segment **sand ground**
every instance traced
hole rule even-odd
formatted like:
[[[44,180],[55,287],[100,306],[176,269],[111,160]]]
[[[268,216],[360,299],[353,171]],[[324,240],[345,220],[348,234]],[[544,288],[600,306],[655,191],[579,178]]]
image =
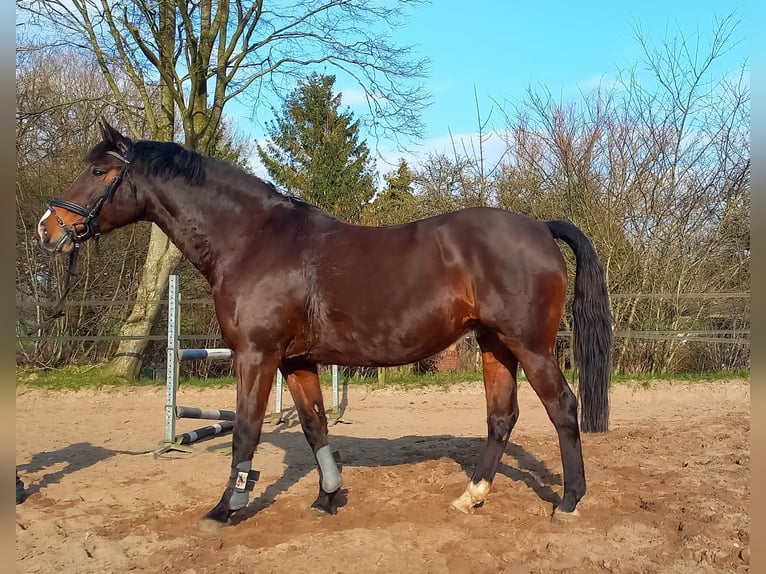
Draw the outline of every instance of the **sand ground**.
[[[145,454],[161,440],[164,430],[164,388],[52,393],[23,386],[16,393],[16,464],[31,496],[16,508],[16,570],[32,573],[172,572],[182,574],[260,572],[435,572],[749,572],[750,532],[750,384],[745,380],[694,383],[618,384],[612,390],[611,432],[582,436],[589,491],[579,505],[580,518],[570,524],[551,521],[550,514],[563,491],[561,463],[555,432],[536,396],[524,382],[519,385],[521,413],[486,504],[468,516],[449,510],[450,502],[464,491],[485,439],[485,406],[482,383],[465,383],[446,390],[402,390],[349,387],[343,395],[344,422],[330,427],[331,442],[343,458],[344,489],[336,516],[317,516],[309,507],[317,492],[318,475],[287,393],[285,424],[267,424],[252,467],[262,472],[248,505],[230,526],[212,528],[199,518],[219,500],[229,471],[228,435],[195,444],[194,453]],[[233,409],[234,389],[201,390],[180,389],[178,405]],[[199,426],[200,421],[178,420],[179,433]]]

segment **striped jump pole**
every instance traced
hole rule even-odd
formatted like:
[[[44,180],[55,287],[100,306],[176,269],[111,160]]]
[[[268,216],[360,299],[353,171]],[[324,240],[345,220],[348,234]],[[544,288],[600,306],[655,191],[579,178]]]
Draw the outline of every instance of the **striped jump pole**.
[[[180,349],[179,344],[180,318],[180,297],[178,276],[172,274],[169,278],[168,297],[168,329],[165,422],[165,437],[154,453],[159,454],[172,450],[191,452],[189,444],[205,438],[231,431],[234,424],[235,412],[230,410],[178,406],[176,402],[179,374],[179,362],[185,360],[231,360],[235,352],[230,349]],[[176,436],[176,418],[210,419],[219,422]],[[279,424],[282,420],[284,380],[281,372],[277,370],[275,411],[272,416],[272,424]],[[330,419],[335,423],[340,417],[338,394],[338,366],[333,364],[333,408],[330,412]]]
[[[330,424],[335,424],[340,421],[341,416],[339,404],[339,386],[338,365],[332,365],[332,386],[333,406],[329,413],[329,420]]]
[[[179,349],[180,315],[180,295],[177,275],[171,275],[169,279],[168,296],[168,330],[165,419],[165,437],[154,453],[159,454],[172,450],[192,452],[188,444],[233,430],[235,412],[230,410],[178,406],[176,402],[179,373],[179,363],[183,360],[201,360],[232,359],[234,352],[230,349]],[[176,418],[211,419],[219,422],[191,431],[176,436]]]
[[[177,406],[175,409],[175,416],[178,418],[186,418],[233,421],[235,417],[235,412],[230,410],[211,409],[191,407]]]

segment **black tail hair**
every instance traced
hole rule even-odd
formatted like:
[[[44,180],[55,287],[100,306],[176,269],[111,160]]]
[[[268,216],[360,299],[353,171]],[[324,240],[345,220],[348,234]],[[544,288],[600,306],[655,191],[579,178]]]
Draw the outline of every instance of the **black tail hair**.
[[[609,423],[609,382],[611,365],[612,327],[608,292],[603,268],[590,241],[580,229],[568,221],[559,220],[546,222],[554,238],[562,240],[570,246],[576,258],[576,270],[573,305],[574,360],[579,370],[579,395],[581,406],[581,431],[586,432],[607,432]]]

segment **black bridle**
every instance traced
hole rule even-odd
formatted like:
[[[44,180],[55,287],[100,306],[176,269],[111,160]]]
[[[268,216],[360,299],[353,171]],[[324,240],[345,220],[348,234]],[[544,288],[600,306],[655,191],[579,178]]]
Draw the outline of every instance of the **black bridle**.
[[[68,238],[74,244],[75,248],[72,253],[76,253],[79,245],[91,237],[96,241],[100,238],[101,233],[97,218],[103,205],[107,201],[111,202],[126,172],[130,162],[125,156],[113,151],[105,152],[119,159],[124,163],[120,170],[106,187],[104,191],[96,200],[90,210],[77,203],[67,200],[55,198],[48,203],[48,207],[62,229],[62,237],[58,242],[57,247]],[[56,207],[62,208],[84,217],[84,220],[74,223],[70,226],[66,225],[55,211]],[[86,228],[81,232],[77,232],[78,226]]]
[[[62,229],[62,235],[56,246],[57,251],[68,238],[74,245],[70,255],[66,278],[65,289],[50,318],[45,320],[28,331],[28,335],[42,329],[55,320],[64,315],[63,307],[67,296],[73,284],[72,280],[75,276],[77,259],[81,244],[92,237],[97,245],[101,234],[100,228],[97,218],[105,201],[111,202],[127,171],[130,161],[127,157],[114,151],[105,152],[119,159],[124,163],[119,171],[96,200],[90,210],[77,203],[67,200],[55,198],[48,203],[48,208]],[[84,220],[76,222],[70,226],[66,225],[56,212],[56,206],[84,217]],[[84,227],[84,231],[78,231],[78,227]]]

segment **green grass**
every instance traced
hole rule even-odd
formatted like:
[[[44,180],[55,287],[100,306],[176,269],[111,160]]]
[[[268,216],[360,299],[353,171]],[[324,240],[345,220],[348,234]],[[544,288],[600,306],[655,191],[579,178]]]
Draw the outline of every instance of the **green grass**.
[[[701,382],[720,380],[745,379],[750,379],[750,370],[741,370],[739,371],[696,373],[659,373],[619,374],[613,373],[611,377],[612,383],[631,382],[647,382],[670,381]]]
[[[75,391],[85,389],[103,389],[133,387],[164,387],[165,382],[146,379],[131,381],[110,373],[104,366],[89,366],[37,370],[17,369],[16,376],[17,385],[24,385],[41,389]],[[386,371],[384,387],[401,389],[438,388],[447,389],[455,384],[482,380],[481,371],[458,371],[420,375],[393,368]],[[750,375],[749,371],[732,372],[643,374],[612,374],[612,384],[633,383],[637,382],[648,389],[654,381],[676,381],[699,382],[735,379],[749,379]],[[180,385],[184,387],[210,388],[235,387],[234,377],[212,378],[181,377]],[[377,377],[348,377],[341,374],[338,383],[364,387],[381,388]],[[322,373],[319,378],[323,387],[331,387],[332,379],[330,373]],[[566,372],[565,376],[568,381],[572,382],[572,372]],[[519,381],[526,381],[524,375],[520,372]]]
[[[93,389],[98,390],[112,388],[141,387],[165,383],[160,383],[146,379],[132,380],[117,375],[100,366],[76,367],[68,367],[52,369],[28,370],[16,370],[16,384],[27,385],[31,387],[63,391],[74,391],[86,389]]]
[[[417,375],[407,372],[398,371],[394,369],[386,371],[383,386],[388,387],[408,389],[435,387],[447,388],[456,384],[473,381],[482,381],[482,374],[477,371],[455,371]],[[351,377],[339,375],[339,384],[344,384],[366,386],[372,388],[380,388],[381,385],[377,377]],[[320,383],[324,386],[332,386],[332,374],[321,374]]]

